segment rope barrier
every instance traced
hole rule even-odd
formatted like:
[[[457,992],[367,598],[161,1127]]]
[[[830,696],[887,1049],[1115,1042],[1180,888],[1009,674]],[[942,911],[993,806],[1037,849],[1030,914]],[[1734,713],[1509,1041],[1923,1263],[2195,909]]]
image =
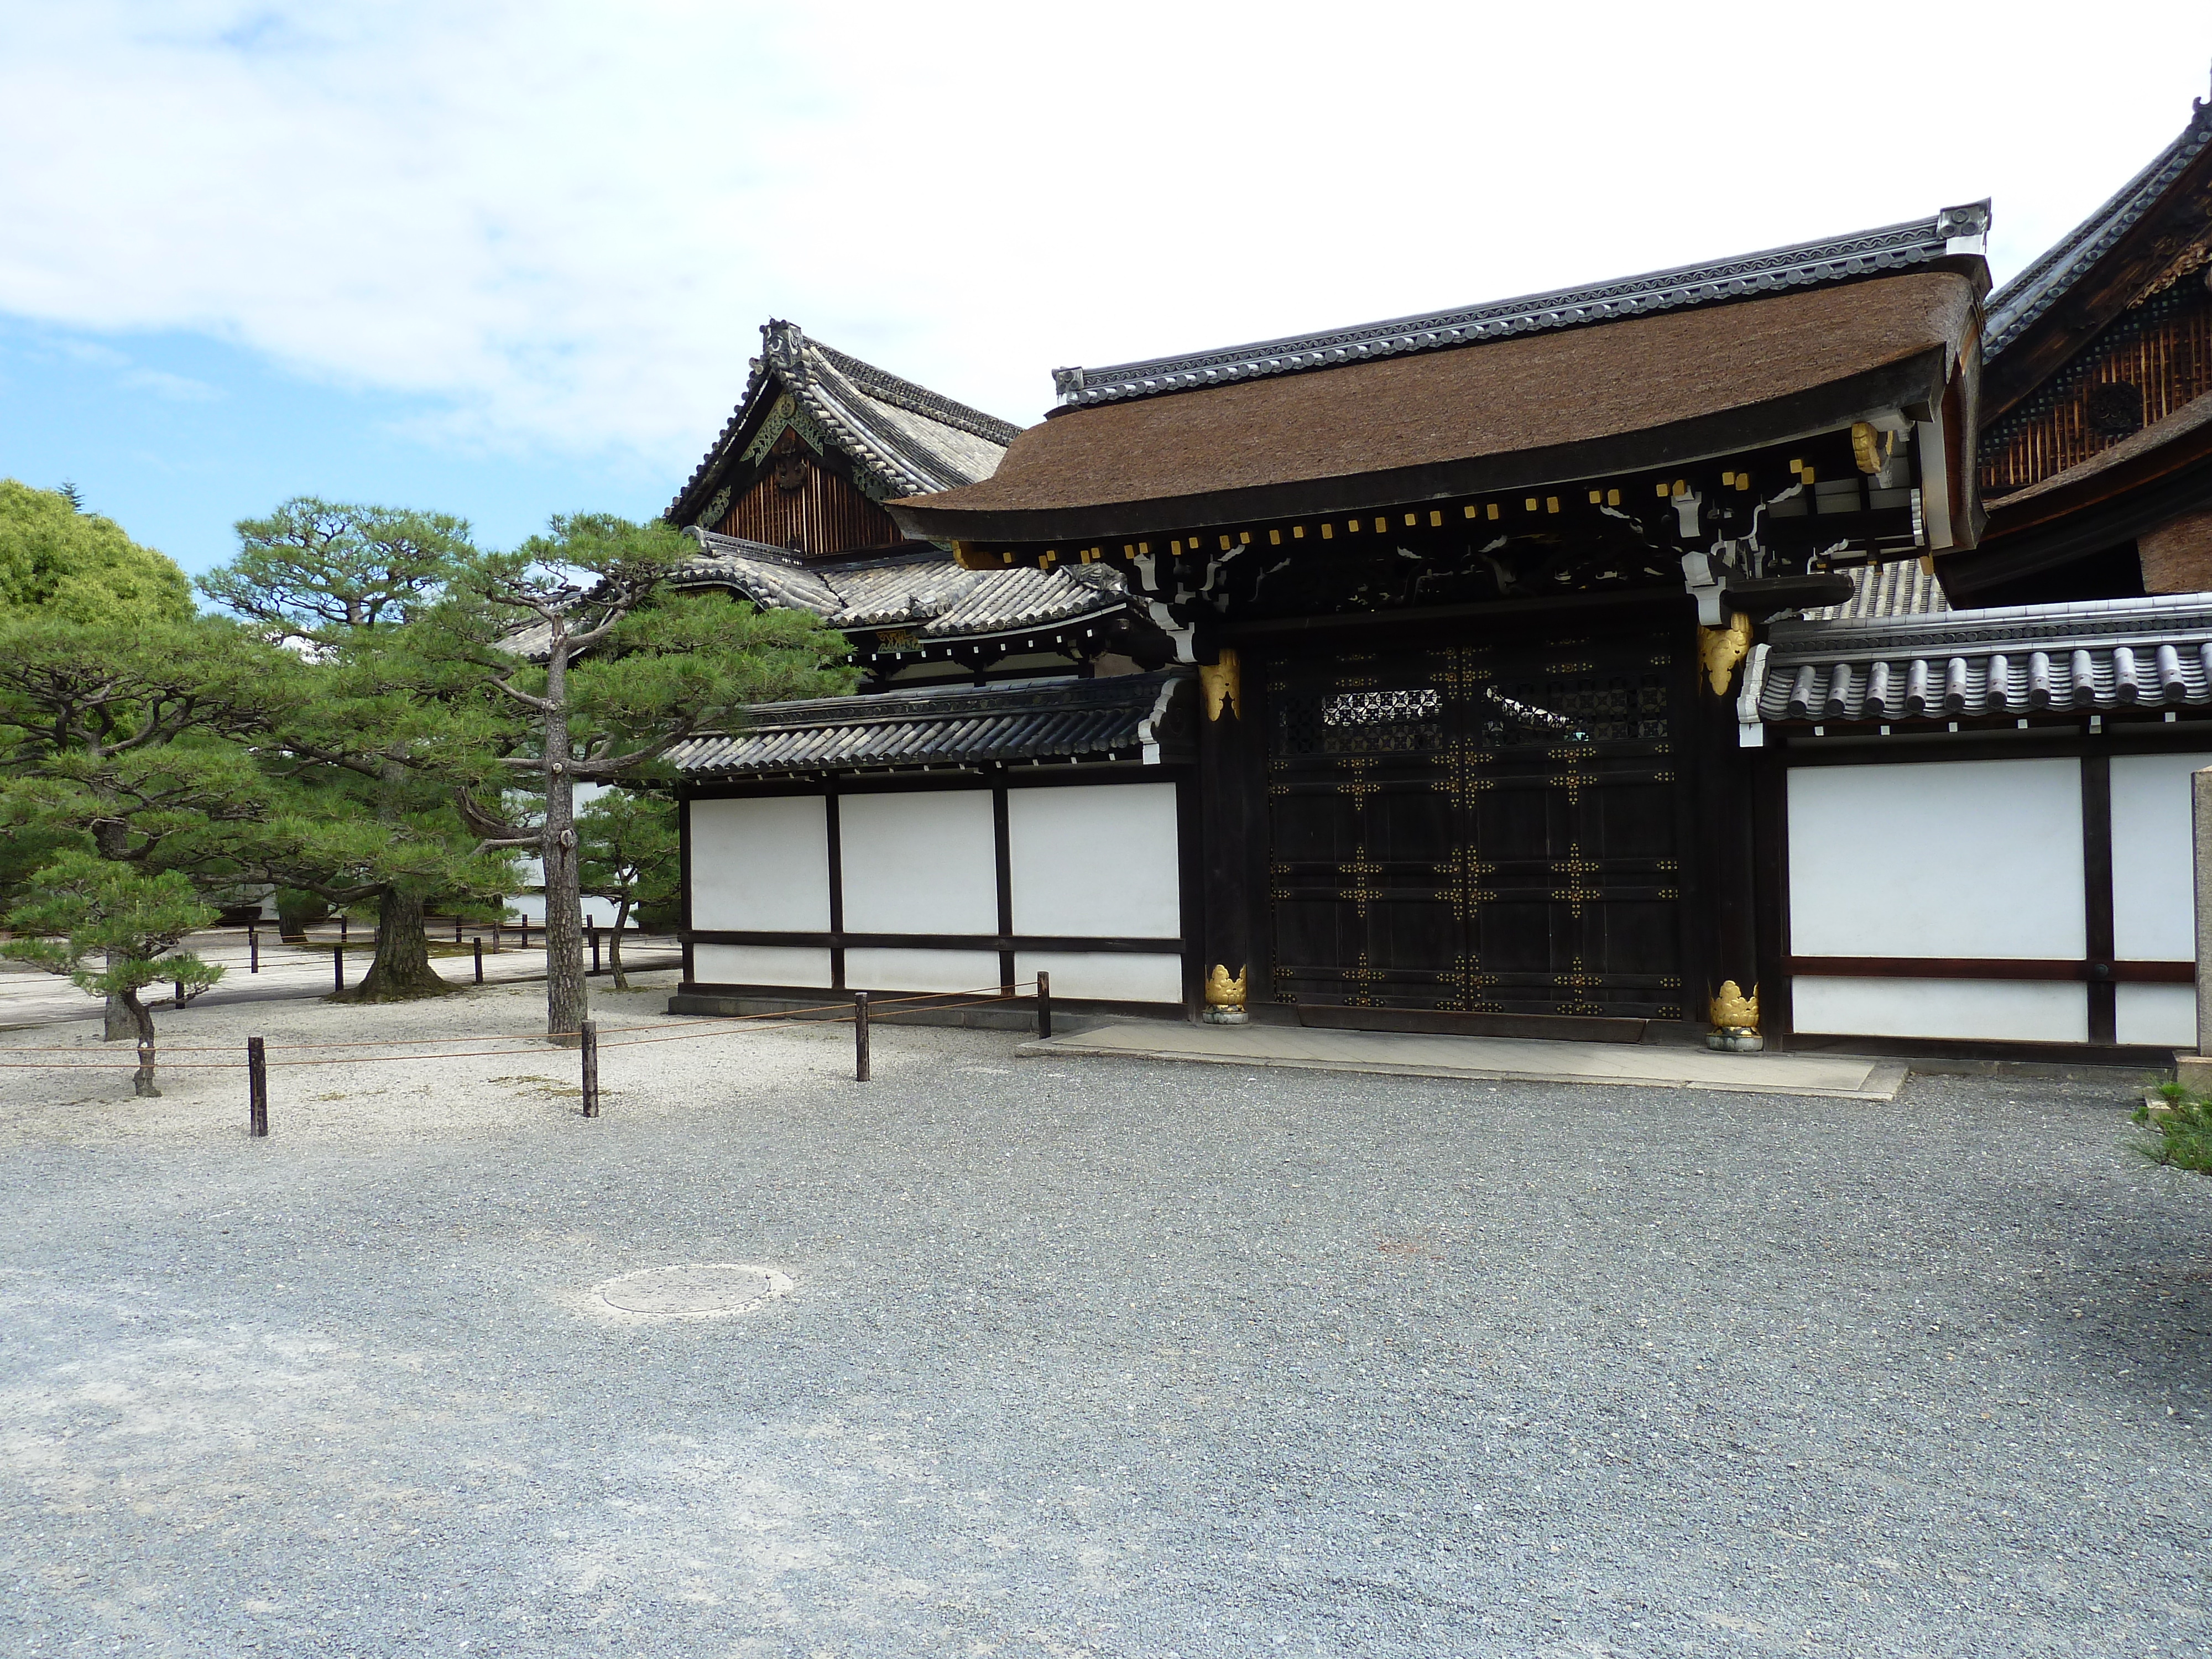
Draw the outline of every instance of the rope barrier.
[[[270,1049],[298,1051],[491,1041],[541,1042],[557,1037],[578,1037],[580,1030],[483,1033],[452,1036],[393,1037],[345,1042],[268,1044]],[[699,1024],[720,1024],[763,1019],[789,1018],[812,1012],[842,1011],[851,1005],[842,1002],[813,1007],[725,1017],[678,1017]],[[196,1045],[162,1044],[162,1053],[229,1053],[236,1045]],[[0,1052],[79,1053],[81,1045],[15,1046],[0,1044]],[[885,1003],[921,1000],[944,995],[961,995],[968,993],[921,993],[884,1000]],[[661,1029],[658,1024],[600,1028],[602,1031],[623,1032]]]
[[[684,1029],[670,1030],[665,1023],[605,1029],[617,1033],[668,1030],[665,1036],[598,1044],[603,1049],[696,1039],[721,1033],[709,1028],[760,1022],[775,1022],[763,1030],[798,1024],[839,1025],[854,1023],[851,1003],[840,1003],[684,1021]],[[1004,986],[945,992],[914,993],[869,1001],[871,1021],[914,1013],[953,1011],[1006,1001],[1039,981],[1028,979]],[[582,1031],[548,1033],[481,1034],[452,1037],[390,1038],[346,1042],[266,1045],[280,1050],[323,1052],[364,1048],[403,1048],[447,1042],[494,1042],[542,1043],[556,1038],[581,1038]],[[0,1044],[0,1053],[54,1053],[82,1054],[86,1057],[66,1062],[0,1061],[0,1069],[38,1069],[53,1072],[138,1069],[137,1054],[112,1059],[96,1057],[80,1047]],[[337,1063],[374,1064],[381,1062],[478,1057],[522,1058],[514,1048],[420,1054],[374,1054],[338,1062],[307,1059],[268,1060],[268,1066],[293,1067]],[[157,1048],[156,1070],[245,1069],[248,1061],[171,1061],[160,1056],[171,1054],[235,1053],[237,1045],[195,1045]],[[933,1008],[892,1008],[891,1004],[934,1003]],[[833,1015],[830,1018],[802,1019],[814,1014]],[[969,1000],[945,1002],[945,998],[965,998]]]

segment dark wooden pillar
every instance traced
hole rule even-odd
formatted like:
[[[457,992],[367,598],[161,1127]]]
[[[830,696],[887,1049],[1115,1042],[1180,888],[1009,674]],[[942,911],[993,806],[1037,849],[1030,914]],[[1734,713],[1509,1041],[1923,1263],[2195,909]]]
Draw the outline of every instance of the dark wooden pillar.
[[[1699,629],[1699,678],[1696,722],[1698,902],[1703,944],[1701,970],[1685,986],[1686,1015],[1711,1021],[1713,1000],[1732,981],[1743,999],[1757,995],[1759,987],[1756,823],[1757,751],[1744,750],[1740,742],[1735,704],[1752,634],[1747,620],[1737,617],[1727,629]]]
[[[1200,794],[1203,1002],[1207,1007],[1243,1009],[1251,985],[1249,859],[1249,744],[1255,739],[1246,719],[1237,653],[1224,647],[1213,665],[1201,666],[1197,778]]]

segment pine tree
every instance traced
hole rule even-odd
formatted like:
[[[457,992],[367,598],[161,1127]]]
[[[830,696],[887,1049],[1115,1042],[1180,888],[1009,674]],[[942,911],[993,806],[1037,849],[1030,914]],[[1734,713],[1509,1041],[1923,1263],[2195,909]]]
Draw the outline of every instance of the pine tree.
[[[9,911],[7,926],[21,936],[0,946],[0,955],[73,980],[82,990],[120,1005],[127,1013],[137,1043],[138,1066],[133,1076],[134,1093],[142,1097],[155,1097],[156,1033],[151,1013],[139,994],[150,983],[175,982],[188,999],[217,982],[223,970],[178,947],[189,934],[214,924],[217,913],[198,896],[189,879],[175,871],[150,874],[89,853],[67,852],[33,878],[32,894]],[[102,963],[96,969],[85,964],[96,956]]]

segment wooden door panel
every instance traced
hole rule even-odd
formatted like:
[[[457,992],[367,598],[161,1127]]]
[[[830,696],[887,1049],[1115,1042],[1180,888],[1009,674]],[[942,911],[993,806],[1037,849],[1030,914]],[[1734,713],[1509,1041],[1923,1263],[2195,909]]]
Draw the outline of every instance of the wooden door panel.
[[[1672,763],[1680,675],[1668,653],[1642,639],[1462,645],[1458,647],[1279,663],[1270,674],[1270,865],[1277,998],[1291,1001],[1485,1012],[1677,1017],[1680,1006],[1680,790]]]

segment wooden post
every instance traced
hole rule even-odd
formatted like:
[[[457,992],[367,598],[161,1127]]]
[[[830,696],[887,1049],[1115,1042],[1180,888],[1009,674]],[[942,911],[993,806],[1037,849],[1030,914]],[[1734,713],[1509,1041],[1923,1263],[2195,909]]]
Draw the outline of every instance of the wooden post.
[[[867,994],[864,991],[856,993],[854,998],[855,1017],[855,1080],[860,1082],[870,1081],[870,1062],[868,1002]]]
[[[1218,1023],[1243,1024],[1251,975],[1250,883],[1249,744],[1257,739],[1243,718],[1245,697],[1237,651],[1224,647],[1215,665],[1200,667],[1200,718],[1198,726],[1199,856],[1203,896],[1200,916],[1200,1017]]]
[[[528,935],[528,924],[526,918],[520,924],[520,948],[526,951],[529,948]]]
[[[596,1021],[586,1019],[580,1024],[581,1079],[584,1116],[594,1119],[599,1115],[599,1095],[598,1066],[598,1036]]]
[[[266,1138],[268,1134],[268,1097],[264,1039],[257,1036],[248,1039],[249,1138]]]
[[[595,975],[601,973],[599,928],[593,923],[588,929],[591,955],[591,973]]]
[[[495,955],[501,950],[501,921],[495,920],[494,925],[493,951]]]
[[[478,985],[483,984],[483,943],[480,936],[473,938],[474,982]]]
[[[463,943],[462,919],[457,915],[453,918],[454,942],[457,947]]]
[[[1685,1022],[1705,1030],[1708,1045],[1736,1053],[1763,1047],[1763,1037],[1730,1035],[1744,1027],[1715,1024],[1714,1003],[1732,983],[1746,1003],[1759,994],[1754,781],[1754,753],[1741,747],[1735,707],[1745,669],[1739,664],[1731,668],[1723,690],[1714,690],[1708,671],[1698,673],[1694,702],[1694,743],[1686,745],[1695,768],[1692,844],[1680,860],[1689,879],[1683,901],[1692,908],[1696,949],[1685,966],[1683,994]],[[1743,1024],[1756,1033],[1757,1021],[1747,1017]]]
[[[249,955],[249,973],[258,974],[258,931],[249,925],[248,933]]]
[[[343,912],[339,917],[339,931],[341,947],[347,942],[349,933],[349,918]]]
[[[345,986],[343,964],[344,945],[343,942],[333,951],[334,976],[335,988],[342,992]]]
[[[1052,1012],[1048,971],[1040,970],[1037,976],[1036,1012],[1037,1019],[1037,1035],[1040,1040],[1052,1036]]]
[[[178,1008],[182,1008],[185,1003],[185,987],[183,980],[179,979],[174,981],[174,1006]]]

